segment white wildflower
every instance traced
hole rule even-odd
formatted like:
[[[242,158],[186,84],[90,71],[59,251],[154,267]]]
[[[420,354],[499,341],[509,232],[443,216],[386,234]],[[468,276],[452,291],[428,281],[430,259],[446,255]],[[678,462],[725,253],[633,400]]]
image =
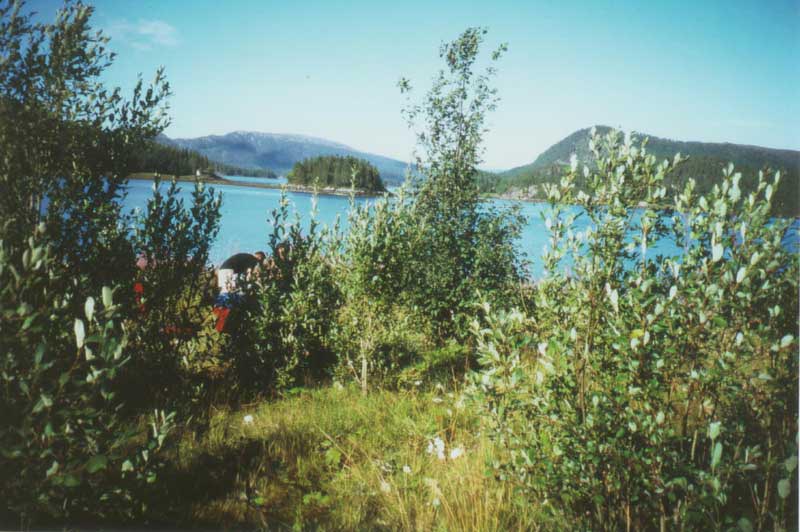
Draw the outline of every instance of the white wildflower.
[[[421,385],[423,383],[419,380],[417,380],[414,382],[414,386],[418,386],[417,387]]]
[[[538,344],[537,348],[540,355],[545,356],[548,344],[544,342],[542,342]]]
[[[253,416],[248,414],[249,415],[245,415],[243,419],[243,423],[246,425],[250,425],[252,424],[254,420]]]
[[[450,451],[449,455],[451,460],[454,460],[458,458],[464,454],[464,449],[461,447],[455,447]]]
[[[390,493],[391,491],[391,487],[389,483],[384,480],[382,480],[380,486],[381,491],[385,493]]]
[[[443,402],[443,399],[440,397],[435,397],[431,400],[435,403],[438,404]]]
[[[410,466],[408,465],[404,465],[402,469],[403,473],[407,474],[411,474],[412,472],[412,470]]]
[[[435,454],[439,460],[445,460],[445,445],[442,439],[437,436],[429,442],[427,449],[427,454]]]

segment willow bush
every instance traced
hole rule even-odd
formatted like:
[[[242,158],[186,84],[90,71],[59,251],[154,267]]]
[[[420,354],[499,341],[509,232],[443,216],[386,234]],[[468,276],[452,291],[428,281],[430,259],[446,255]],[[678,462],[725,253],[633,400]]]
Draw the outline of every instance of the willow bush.
[[[343,306],[337,316],[336,342],[339,361],[336,374],[342,380],[353,378],[366,390],[371,384],[390,385],[401,369],[417,361],[429,347],[433,331],[429,320],[410,303],[408,291],[415,285],[413,264],[423,243],[416,203],[406,183],[398,189],[393,197],[384,197],[358,207],[352,202],[349,214],[349,230],[343,239],[338,281],[342,288]]]
[[[118,375],[131,358],[126,349],[128,338],[111,289],[105,286],[97,296],[86,298],[78,315],[72,312],[82,279],[64,275],[47,242],[43,223],[31,236],[23,250],[4,243],[5,226],[0,233],[0,414],[0,499],[0,522],[26,527],[38,523],[69,521],[75,523],[142,516],[153,493],[146,486],[155,481],[162,465],[161,448],[172,424],[171,417],[156,412],[151,430],[129,423],[118,413],[122,406],[117,389]]]
[[[222,340],[211,332],[212,308],[214,296],[213,273],[207,264],[211,246],[219,231],[221,196],[201,183],[195,183],[188,204],[181,198],[179,185],[174,180],[165,189],[157,176],[152,193],[143,212],[138,213],[130,240],[142,266],[124,286],[134,294],[134,280],[141,289],[137,296],[129,323],[131,347],[137,354],[125,372],[126,402],[130,407],[149,408],[156,406],[188,410],[207,392],[196,370],[205,366],[221,348]],[[196,340],[202,333],[208,341],[203,346]]]
[[[9,245],[14,238],[23,243],[41,222],[45,223],[46,232],[55,255],[62,259],[62,268],[85,277],[82,299],[133,275],[135,261],[124,222],[121,203],[134,154],[168,125],[166,100],[171,92],[161,69],[148,86],[140,78],[127,98],[119,88],[106,88],[101,74],[113,61],[107,37],[91,27],[92,8],[78,2],[67,1],[53,23],[38,23],[22,1],[0,5],[0,138],[0,216],[16,221],[5,235]]]
[[[743,529],[790,529],[797,520],[797,315],[798,258],[781,243],[789,224],[768,215],[779,178],[760,175],[757,191],[744,196],[738,186],[741,176],[730,166],[706,197],[695,194],[693,181],[670,199],[663,182],[681,160],[657,162],[641,144],[613,132],[604,137],[593,135],[591,144],[598,170],[579,169],[575,159],[559,185],[548,188],[552,210],[546,222],[551,232],[546,275],[535,287],[535,313],[489,311],[485,319],[472,323],[482,369],[474,384],[493,424],[495,438],[503,451],[496,462],[498,476],[518,485],[520,496],[540,503],[555,516],[565,516],[576,526],[606,529]],[[682,251],[678,257],[664,257],[653,251],[656,240],[672,237]],[[574,183],[579,171],[585,176],[589,193],[576,193]],[[577,225],[581,216],[589,220],[582,231]],[[569,202],[583,207],[581,212],[565,207]]]
[[[134,294],[137,250],[182,270],[179,286],[186,288],[194,280],[189,272],[203,269],[218,215],[212,194],[200,191],[193,208],[151,209],[152,218],[143,220],[143,238],[135,238],[121,202],[135,153],[168,125],[166,100],[171,91],[160,69],[151,85],[138,81],[127,99],[120,89],[106,88],[101,76],[113,60],[107,37],[91,28],[92,7],[68,1],[52,23],[38,22],[21,1],[0,5],[0,183],[0,383],[0,492],[2,525],[27,527],[48,524],[77,524],[119,523],[131,518],[146,519],[157,500],[154,492],[173,415],[123,404],[149,389],[126,389],[122,383],[138,368],[153,362],[142,338],[164,335],[165,323],[144,318]],[[163,396],[147,397],[149,407],[163,408]],[[155,242],[177,247],[153,249]],[[146,279],[158,288],[158,275]],[[182,396],[179,383],[174,383],[175,396]],[[150,308],[157,307],[157,299],[149,298]]]
[[[516,298],[522,273],[521,259],[515,251],[514,243],[520,234],[523,220],[516,209],[500,209],[480,203],[477,180],[483,152],[482,140],[487,114],[494,110],[498,101],[497,90],[490,85],[496,71],[494,66],[507,48],[502,44],[489,54],[488,64],[479,51],[488,31],[484,28],[468,28],[455,41],[442,43],[439,54],[444,64],[421,102],[406,109],[405,113],[411,127],[416,129],[419,154],[415,165],[420,175],[412,187],[414,252],[403,265],[407,282],[403,287],[403,296],[433,324],[436,337],[442,343],[451,338],[463,341],[469,338],[469,318],[477,301],[476,293],[480,291],[497,303],[505,305]],[[403,79],[400,83],[401,92],[411,91],[410,81]]]
[[[284,190],[278,207],[272,211],[269,222],[271,229],[267,239],[266,253],[270,257],[268,265],[263,265],[242,281],[241,297],[235,308],[227,348],[231,362],[235,385],[246,395],[271,393],[275,391],[284,391],[309,379],[318,379],[327,375],[335,360],[332,348],[332,331],[335,326],[335,316],[340,304],[340,289],[335,280],[333,255],[338,251],[338,228],[320,227],[316,219],[316,198],[314,198],[310,224],[307,231],[303,231],[299,215],[290,216],[288,199]]]

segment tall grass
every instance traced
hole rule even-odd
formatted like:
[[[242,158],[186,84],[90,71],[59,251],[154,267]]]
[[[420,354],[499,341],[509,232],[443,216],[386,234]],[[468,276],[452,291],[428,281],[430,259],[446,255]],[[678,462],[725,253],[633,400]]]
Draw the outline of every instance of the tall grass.
[[[487,474],[487,462],[493,450],[473,409],[466,408],[459,392],[405,390],[399,392],[377,391],[365,397],[356,387],[333,387],[303,391],[292,397],[274,402],[257,404],[234,411],[219,411],[214,415],[209,431],[201,437],[185,436],[176,459],[180,484],[173,487],[182,500],[178,513],[169,518],[193,524],[251,526],[285,528],[427,530],[536,530],[537,507],[516,507],[508,485]],[[439,437],[444,445],[444,460],[427,451],[432,439]]]

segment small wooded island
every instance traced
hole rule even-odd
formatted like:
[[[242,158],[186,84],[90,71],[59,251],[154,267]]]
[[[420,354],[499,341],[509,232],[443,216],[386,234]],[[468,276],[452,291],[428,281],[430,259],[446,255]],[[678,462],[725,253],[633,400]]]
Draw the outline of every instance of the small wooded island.
[[[306,159],[296,163],[287,176],[287,180],[290,185],[306,187],[317,186],[321,188],[348,189],[353,185],[356,190],[367,193],[380,193],[386,190],[377,168],[365,160],[350,156],[337,156],[320,156]]]

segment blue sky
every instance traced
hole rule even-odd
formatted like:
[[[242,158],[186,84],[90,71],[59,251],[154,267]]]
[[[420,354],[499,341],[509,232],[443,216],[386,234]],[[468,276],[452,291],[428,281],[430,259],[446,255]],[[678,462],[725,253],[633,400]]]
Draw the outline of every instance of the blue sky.
[[[576,129],[599,123],[676,139],[743,143],[800,150],[800,0],[720,1],[585,1],[470,2],[460,1],[346,2],[226,0],[158,1],[97,0],[94,24],[111,35],[117,61],[107,73],[108,83],[130,89],[139,73],[148,81],[159,65],[164,65],[174,92],[171,102],[172,124],[165,133],[175,137],[191,137],[240,130],[307,134],[342,142],[356,148],[408,160],[415,141],[400,114],[404,101],[395,85],[401,76],[409,78],[420,96],[441,64],[436,54],[441,41],[454,39],[466,26],[488,26],[487,49],[505,41],[510,49],[500,62],[496,84],[502,102],[490,117],[485,156],[486,168],[506,168],[531,162],[542,151]],[[48,19],[60,3],[54,0],[30,1],[30,5]]]

